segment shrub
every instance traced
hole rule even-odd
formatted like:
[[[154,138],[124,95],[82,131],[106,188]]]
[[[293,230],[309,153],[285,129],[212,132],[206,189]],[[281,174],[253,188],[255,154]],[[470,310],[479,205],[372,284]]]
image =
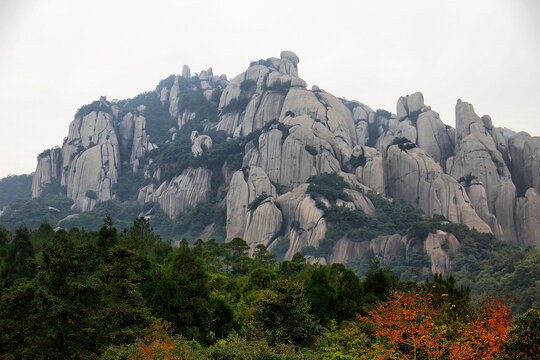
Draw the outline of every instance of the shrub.
[[[417,111],[410,112],[408,115],[409,120],[410,120],[416,128],[417,124],[418,117],[421,113],[421,111],[419,110],[415,110]]]
[[[317,176],[310,177],[307,181],[310,185],[308,187],[307,192],[314,198],[321,196],[325,198],[333,204],[338,199],[347,200],[350,198],[342,190],[348,186],[344,179],[338,175],[334,173],[324,173]]]
[[[310,145],[305,145],[305,150],[310,153],[310,154],[314,156],[318,154],[317,150],[312,146]]]
[[[245,92],[249,92],[250,91],[255,87],[256,87],[257,83],[255,80],[251,79],[245,79],[240,85],[240,87],[241,91]]]
[[[407,150],[415,148],[417,145],[410,140],[404,137],[395,137],[391,145],[398,145],[399,149],[401,149],[403,151],[407,151]]]
[[[459,178],[458,181],[458,182],[463,184],[464,187],[469,187],[469,186],[477,184],[478,183],[473,183],[473,181],[478,179],[478,178],[470,173],[466,175]]]
[[[288,116],[295,117],[295,116],[294,112],[293,112],[289,110],[289,112],[288,110],[285,114],[286,118]]]
[[[269,197],[271,196],[269,194],[263,193],[256,198],[249,204],[248,209],[251,211],[255,210],[263,201]]]
[[[38,158],[38,160],[42,158],[44,158],[50,156],[51,152],[51,149],[47,149],[43,151],[38,155],[37,160]]]
[[[235,112],[239,113],[243,112],[246,108],[250,101],[250,99],[248,98],[235,98],[230,101],[228,105],[224,106],[222,109],[222,114],[231,113]]]
[[[270,86],[267,86],[267,90],[275,91],[277,92],[286,93],[289,91],[291,83],[291,81],[287,81],[283,82],[280,80],[279,80],[275,82]]]
[[[375,114],[377,118],[378,117],[381,117],[386,119],[390,119],[391,117],[391,113],[387,111],[382,109],[378,109]]]
[[[355,156],[353,154],[350,159],[350,165],[354,168],[361,167],[365,166],[366,162],[366,158],[364,154],[364,150],[362,148],[362,152],[359,156]]]
[[[94,200],[97,200],[97,193],[93,190],[88,190],[85,194],[86,197]]]

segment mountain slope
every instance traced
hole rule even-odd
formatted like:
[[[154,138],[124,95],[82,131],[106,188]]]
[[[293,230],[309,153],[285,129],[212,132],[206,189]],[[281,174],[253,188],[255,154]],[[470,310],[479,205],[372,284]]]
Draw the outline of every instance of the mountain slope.
[[[354,214],[338,213],[353,219],[374,216],[382,205],[369,192],[390,198],[399,198],[420,209],[428,216],[442,215],[445,219],[523,246],[540,247],[540,199],[539,195],[540,138],[523,133],[513,134],[493,126],[489,116],[478,117],[471,104],[458,100],[456,107],[456,129],[444,124],[437,113],[425,105],[422,93],[399,97],[395,115],[385,110],[374,110],[359,102],[340,99],[314,85],[309,91],[298,73],[298,56],[285,50],[280,57],[252,62],[247,70],[229,81],[225,75],[214,76],[211,68],[193,76],[186,65],[180,75],[172,75],[160,82],[156,89],[127,100],[108,102],[105,97],[78,110],[62,146],[43,152],[39,157],[32,185],[32,197],[37,198],[53,195],[71,199],[73,204],[55,224],[66,228],[83,225],[90,214],[102,215],[108,209],[123,209],[126,217],[136,214],[150,218],[157,231],[166,236],[229,240],[235,237],[245,238],[252,248],[261,243],[290,259],[297,252],[308,248],[319,261],[341,262],[360,257],[369,248],[388,262],[405,245],[405,250],[428,254],[432,272],[448,271],[450,254],[461,243],[450,233],[434,228],[418,237],[409,235],[395,224],[385,228],[374,224],[367,234],[351,231],[338,237],[332,232],[338,219],[336,209],[346,209]],[[312,189],[326,173],[337,174],[343,179],[324,183],[318,193]],[[0,220],[4,223],[8,214],[13,227],[17,218],[9,209]],[[360,226],[351,219],[351,228]]]

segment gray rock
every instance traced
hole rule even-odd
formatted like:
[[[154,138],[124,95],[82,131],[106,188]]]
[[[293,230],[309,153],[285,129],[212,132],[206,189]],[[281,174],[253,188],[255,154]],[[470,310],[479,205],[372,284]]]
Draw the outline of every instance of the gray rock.
[[[191,76],[190,68],[186,65],[183,65],[182,73],[182,77],[186,78],[190,78]]]
[[[388,148],[385,160],[385,179],[387,186],[387,195],[396,198],[401,198],[420,208],[429,215],[441,214],[451,221],[463,223],[482,232],[491,232],[490,227],[479,217],[470,204],[467,194],[461,185],[452,177],[444,174],[441,167],[437,164],[418,147],[405,151],[401,150],[397,145],[393,145]]]
[[[32,199],[40,196],[42,191],[45,186],[55,181],[59,180],[61,173],[61,153],[60,148],[57,147],[49,150],[47,154],[38,158],[38,164],[32,179]]]
[[[175,218],[179,214],[189,209],[206,200],[208,193],[210,189],[211,171],[205,168],[188,168],[178,176],[169,181],[163,182],[155,191],[153,184],[143,188],[139,191],[138,200],[139,203],[152,202],[157,202],[165,213],[171,218]]]

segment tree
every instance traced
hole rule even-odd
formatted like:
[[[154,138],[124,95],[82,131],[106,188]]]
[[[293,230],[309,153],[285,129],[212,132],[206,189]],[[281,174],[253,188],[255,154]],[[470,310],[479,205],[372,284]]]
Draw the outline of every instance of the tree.
[[[208,305],[210,295],[209,278],[203,260],[195,255],[188,245],[183,245],[175,251],[172,261],[164,275],[159,281],[151,300],[151,305],[156,315],[170,321],[178,332],[187,337],[203,340],[202,331],[210,328],[210,317]]]
[[[335,290],[330,285],[327,274],[323,268],[318,267],[314,271],[304,288],[305,297],[311,307],[310,312],[312,314],[320,321],[322,325],[326,325],[331,320],[335,318],[335,308],[337,299]]]
[[[95,318],[96,324],[103,324],[97,328],[100,334],[98,348],[111,344],[131,343],[137,338],[143,335],[143,329],[150,325],[151,319],[145,307],[145,303],[137,286],[139,278],[136,272],[136,253],[132,251],[117,245],[111,249],[109,255],[110,259],[104,266],[102,271],[104,287],[101,297],[100,308]]]
[[[534,360],[540,358],[540,311],[535,309],[530,309],[525,313],[514,316],[513,321],[514,327],[510,330],[508,340],[504,346],[505,354],[505,359],[524,360]]]
[[[0,289],[5,289],[11,286],[18,280],[24,278],[31,278],[35,273],[35,267],[32,263],[34,252],[30,239],[30,231],[25,227],[17,229],[13,240],[7,247],[6,256],[0,270]]]

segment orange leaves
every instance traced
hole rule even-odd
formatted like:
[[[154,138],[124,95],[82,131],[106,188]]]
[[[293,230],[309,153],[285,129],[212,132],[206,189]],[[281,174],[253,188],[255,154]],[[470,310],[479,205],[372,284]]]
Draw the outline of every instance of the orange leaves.
[[[397,293],[370,312],[368,317],[359,317],[360,321],[370,326],[377,339],[373,344],[373,351],[381,354],[381,358],[387,357],[402,359],[437,359],[446,358],[454,360],[492,359],[501,354],[502,345],[507,338],[507,333],[511,325],[509,313],[509,309],[499,300],[487,299],[473,316],[464,321],[448,321],[442,310],[433,305],[431,294],[424,295],[414,293]]]

